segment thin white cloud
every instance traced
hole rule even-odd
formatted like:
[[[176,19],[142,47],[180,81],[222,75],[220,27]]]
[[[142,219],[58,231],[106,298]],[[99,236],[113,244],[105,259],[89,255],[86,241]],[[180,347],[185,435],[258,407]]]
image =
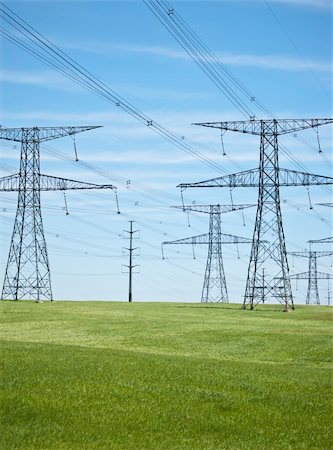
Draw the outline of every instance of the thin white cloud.
[[[293,5],[300,6],[304,6],[316,8],[330,8],[332,4],[331,0],[270,0],[271,3],[280,3]],[[222,3],[231,3],[229,2],[237,3],[235,2],[242,3],[258,3],[266,1],[264,0],[216,0],[217,2]],[[183,2],[199,2],[203,3],[203,0],[183,0]],[[72,0],[72,2],[87,2],[91,2],[91,0]],[[120,1],[118,0],[99,0],[101,2]],[[140,0],[126,0],[127,3],[137,2]],[[56,2],[61,2],[64,0],[53,0]],[[41,2],[46,0],[36,0]]]
[[[329,63],[318,61],[308,61],[306,66],[303,61],[296,58],[291,58],[286,56],[272,55],[254,55],[240,54],[234,55],[230,54],[226,54],[221,57],[221,59],[225,64],[243,66],[261,67],[267,69],[275,69],[287,71],[303,71],[309,68],[316,71],[325,72],[332,72],[332,65]]]
[[[270,0],[271,3],[277,3],[290,4],[300,6],[304,6],[316,8],[321,8],[330,9],[332,6],[332,0]],[[259,1],[266,1],[264,0],[256,0]]]
[[[20,71],[0,69],[0,81],[3,83],[10,83],[28,85],[33,85],[41,87],[54,88],[65,90],[71,90],[77,89],[73,83],[69,81],[64,77],[60,75],[53,71]]]
[[[330,9],[332,6],[332,0],[269,0],[271,4],[272,3],[279,3],[289,5],[293,5],[303,7],[322,8],[326,9]],[[238,3],[263,3],[267,0],[217,0],[218,2],[223,3],[231,3],[229,2]],[[198,2],[203,0],[197,0]]]
[[[81,88],[74,83],[63,76],[55,72],[49,71],[39,72],[41,71],[26,71],[4,70],[0,70],[0,82],[43,87],[68,91],[80,90]],[[198,91],[189,91],[165,89],[148,88],[145,86],[129,85],[131,86],[119,87],[123,91],[125,90],[126,95],[135,95],[139,91],[145,99],[155,100],[153,99],[171,99],[180,102],[186,100],[195,98],[200,99],[204,99],[210,96],[206,93]]]
[[[260,67],[266,69],[289,71],[304,71],[310,68],[314,71],[332,73],[332,66],[331,62],[312,60],[307,60],[306,63],[298,58],[280,55],[267,55],[239,54],[223,53],[216,55],[222,63],[232,66],[255,67]],[[164,58],[183,60],[191,60],[190,56],[184,51],[160,46],[140,45],[127,44],[123,43],[114,44],[107,44],[99,42],[76,42],[72,42],[62,43],[61,46],[64,47],[97,54],[102,54],[105,56],[111,55],[116,51],[143,54],[148,54]],[[216,62],[213,58],[210,63],[214,64]],[[207,61],[211,58],[207,55]]]

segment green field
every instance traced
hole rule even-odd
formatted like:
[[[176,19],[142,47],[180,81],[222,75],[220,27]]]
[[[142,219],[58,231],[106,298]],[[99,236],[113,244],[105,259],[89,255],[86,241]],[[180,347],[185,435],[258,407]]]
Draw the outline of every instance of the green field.
[[[253,311],[241,311],[239,305],[219,305],[158,303],[63,302],[45,303],[1,301],[0,306],[1,330],[1,346],[0,449],[80,449],[84,450],[97,449],[211,450],[224,449],[332,449],[332,308],[299,306],[294,312],[282,313],[280,305],[264,305]]]

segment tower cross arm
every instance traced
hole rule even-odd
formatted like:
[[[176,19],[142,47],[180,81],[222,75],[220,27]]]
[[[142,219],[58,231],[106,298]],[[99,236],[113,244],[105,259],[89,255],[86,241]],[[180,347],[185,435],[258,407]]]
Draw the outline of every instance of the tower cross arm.
[[[15,174],[13,175],[2,177],[0,179],[0,191],[18,191],[19,184],[19,180],[20,178],[19,174]]]
[[[317,258],[320,257],[326,257],[331,256],[333,255],[333,251],[307,251],[305,252],[288,252],[289,255],[291,255],[299,257],[304,257],[308,258],[313,255],[313,256]]]
[[[309,277],[309,272],[301,272],[303,273],[299,273],[290,275],[290,279],[308,279]]]
[[[209,214],[220,214],[252,207],[257,205],[253,204],[242,204],[240,205],[196,205],[172,206],[172,208],[181,209],[184,211],[188,211],[199,212]]]
[[[259,175],[259,169],[253,169],[244,171],[211,179],[193,183],[183,183],[177,186],[184,190],[187,188],[204,187],[227,187],[231,188],[240,187],[258,187],[260,182]],[[303,172],[280,168],[278,169],[279,179],[279,186],[283,187],[294,186],[328,185],[333,185],[333,177],[324,176],[320,175]],[[270,187],[274,187],[275,183],[274,179],[270,180],[268,178],[265,182],[265,186]]]
[[[258,186],[259,180],[259,171],[257,168],[248,170],[232,174],[203,181],[191,183],[183,183],[176,186],[179,187],[183,190],[187,188],[202,187],[227,187],[231,188],[238,187],[249,187]]]
[[[40,191],[72,190],[95,189],[110,189],[115,191],[118,189],[114,185],[110,184],[98,184],[83,182],[75,180],[40,174]]]
[[[303,273],[299,273],[290,275],[290,278],[293,279],[304,279],[308,280],[309,278],[309,272],[301,272]],[[329,273],[318,272],[317,270],[316,275],[316,279],[333,279],[333,275]]]
[[[244,121],[211,122],[203,123],[195,123],[192,125],[196,125],[224,130],[256,135],[259,135],[263,133],[268,134],[287,134],[293,132],[295,132],[309,128],[313,128],[331,123],[333,123],[333,118],[322,118],[320,119],[316,118],[314,119],[280,119],[256,120],[256,119]]]
[[[333,275],[331,273],[327,273],[319,272],[317,270],[317,275],[316,273],[317,279],[333,279]]]
[[[331,237],[329,237],[317,240],[310,240],[307,242],[311,244],[316,243],[316,244],[323,243],[333,243],[333,236]]]
[[[110,189],[117,192],[117,188],[113,185],[109,184],[98,184],[83,182],[75,180],[52,176],[40,174],[39,179],[40,183],[39,190],[42,191],[70,190],[97,189]],[[15,174],[13,175],[0,178],[0,191],[19,191],[21,187],[20,184],[20,174]]]
[[[222,235],[221,233],[221,244],[240,244],[245,243],[252,244],[253,241],[252,238],[248,238],[234,235],[228,234],[223,233]]]
[[[207,233],[187,238],[180,239],[171,241],[166,241],[162,243],[162,247],[164,245],[185,244],[195,245],[198,244],[209,244],[209,234]]]
[[[325,176],[309,173],[280,168],[279,171],[279,186],[301,186],[322,185],[333,185],[333,177]]]
[[[210,236],[209,233],[204,234],[191,237],[172,241],[166,241],[162,243],[162,245],[179,244],[190,244],[194,245],[199,244],[209,244],[210,240]],[[220,236],[221,237],[220,244],[238,244],[245,243],[252,244],[252,239],[244,237],[229,234],[221,233]]]
[[[65,126],[63,127],[44,127],[22,128],[8,128],[0,127],[0,139],[1,139],[19,142],[25,141],[29,142],[42,141],[46,141],[68,136],[74,135],[82,132],[91,130],[96,128],[100,128],[102,126]]]

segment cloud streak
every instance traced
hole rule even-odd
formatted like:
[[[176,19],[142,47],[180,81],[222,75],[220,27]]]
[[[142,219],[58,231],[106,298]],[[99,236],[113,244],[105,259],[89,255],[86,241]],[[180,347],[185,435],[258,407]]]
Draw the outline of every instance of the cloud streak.
[[[66,78],[58,74],[53,71],[20,71],[0,69],[0,81],[3,83],[10,83],[28,85],[33,85],[41,87],[45,87],[54,89],[55,87],[59,89],[66,90],[73,90],[73,83],[69,82]]]
[[[307,60],[306,63],[298,58],[281,55],[268,55],[240,54],[222,53],[216,55],[221,62],[230,66],[259,67],[270,70],[293,71],[304,71],[310,68],[315,71],[322,72],[332,73],[332,67],[331,62],[316,60]],[[160,46],[140,45],[135,45],[122,43],[114,44],[109,44],[91,41],[82,43],[82,41],[78,42],[74,41],[60,44],[64,47],[73,49],[85,52],[89,52],[106,56],[110,56],[115,52],[122,52],[142,54],[171,59],[184,60],[191,60],[190,56],[184,51],[174,49]],[[208,55],[205,58],[213,64],[217,62]]]
[[[288,5],[303,7],[309,7],[319,9],[317,8],[330,9],[332,5],[331,0],[270,0],[270,3],[278,3]],[[266,1],[264,0],[217,0],[221,3],[231,3],[229,2],[238,3],[263,3]],[[196,0],[199,1],[203,1],[201,0]]]

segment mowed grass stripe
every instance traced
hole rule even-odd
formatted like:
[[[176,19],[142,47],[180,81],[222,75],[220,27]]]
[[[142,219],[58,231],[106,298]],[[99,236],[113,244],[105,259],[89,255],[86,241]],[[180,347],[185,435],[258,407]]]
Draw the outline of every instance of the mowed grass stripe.
[[[219,305],[139,304],[67,302],[36,304],[29,302],[2,302],[0,306],[1,322],[1,449],[175,449],[330,449],[332,444],[331,425],[332,388],[331,369],[331,309],[323,307],[302,307],[289,314],[282,313],[278,306],[270,306],[253,311],[239,311],[239,305]]]

